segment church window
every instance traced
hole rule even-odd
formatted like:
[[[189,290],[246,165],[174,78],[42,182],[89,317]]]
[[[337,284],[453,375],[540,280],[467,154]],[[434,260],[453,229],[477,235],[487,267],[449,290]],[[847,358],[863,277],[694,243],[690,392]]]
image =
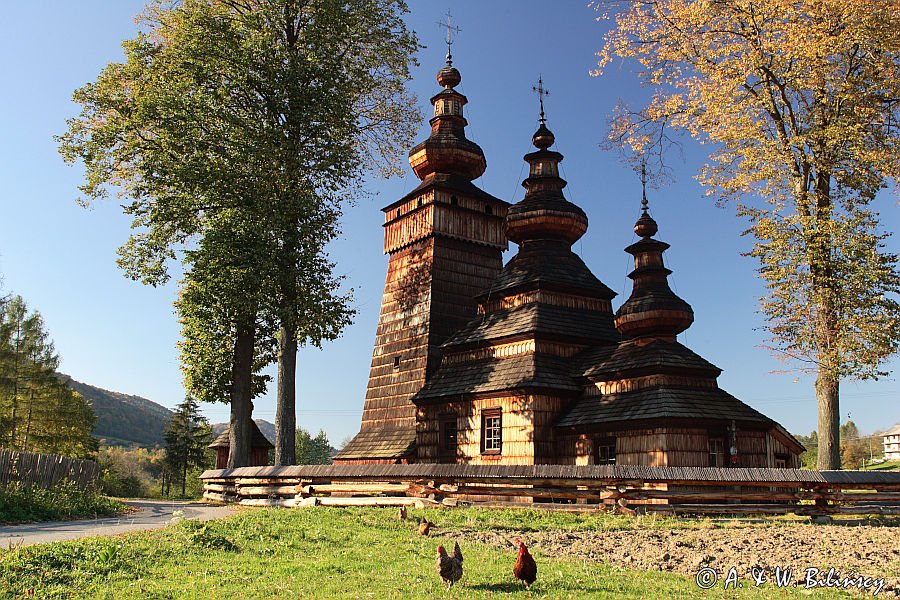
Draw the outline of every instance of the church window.
[[[400,368],[401,357],[396,355],[393,359],[393,368],[396,370]]]
[[[455,456],[457,452],[458,438],[458,429],[456,415],[448,415],[441,418],[440,427],[440,444],[441,454],[447,456]]]
[[[500,408],[482,411],[482,453],[487,454],[500,454],[502,447],[502,413]]]
[[[603,438],[598,441],[596,449],[597,454],[596,459],[596,464],[601,465],[616,464],[616,438]]]
[[[493,210],[492,206],[488,205],[485,205],[484,210],[484,211],[487,215],[491,215],[493,214]]]
[[[395,215],[396,218],[399,218],[401,215],[401,209],[397,209]]]
[[[725,438],[713,437],[708,438],[709,462],[709,467],[725,467]]]
[[[458,199],[454,194],[450,199],[450,204],[453,206],[457,206],[458,204]]]

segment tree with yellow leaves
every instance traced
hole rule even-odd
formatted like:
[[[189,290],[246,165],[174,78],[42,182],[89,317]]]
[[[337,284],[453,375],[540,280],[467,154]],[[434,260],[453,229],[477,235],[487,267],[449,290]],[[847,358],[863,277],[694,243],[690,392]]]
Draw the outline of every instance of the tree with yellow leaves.
[[[699,178],[719,204],[737,200],[738,214],[748,219],[755,242],[751,254],[761,262],[759,272],[768,290],[761,304],[773,351],[816,374],[815,391],[818,403],[818,469],[840,469],[839,422],[839,386],[841,379],[870,379],[885,375],[883,364],[900,344],[900,273],[896,256],[885,250],[886,233],[880,229],[873,201],[891,178],[896,182],[900,169],[900,4],[897,0],[637,0],[595,2],[601,18],[615,21],[602,46],[597,75],[615,59],[635,59],[641,66],[640,77],[655,90],[647,105],[636,110],[621,105],[611,120],[610,140],[635,153],[655,156],[659,168],[672,131],[681,130],[713,148]]]

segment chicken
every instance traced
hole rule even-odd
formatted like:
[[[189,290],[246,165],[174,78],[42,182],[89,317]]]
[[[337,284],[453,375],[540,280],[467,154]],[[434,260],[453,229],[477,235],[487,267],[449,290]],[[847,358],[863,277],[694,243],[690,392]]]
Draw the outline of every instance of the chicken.
[[[523,542],[517,539],[516,542],[518,545],[518,555],[513,569],[513,573],[515,578],[524,582],[526,586],[530,586],[536,579],[537,575],[537,566],[534,559],[531,555]]]
[[[463,576],[463,556],[458,543],[459,542],[455,542],[453,551],[449,556],[441,544],[438,547],[438,553],[436,561],[436,567],[441,577],[448,587],[448,589]]]
[[[419,524],[418,533],[421,535],[425,536],[429,535],[430,529],[434,524],[430,522],[423,516]]]
[[[400,506],[398,512],[398,519],[401,520],[405,520],[407,517],[407,507],[405,506]]]

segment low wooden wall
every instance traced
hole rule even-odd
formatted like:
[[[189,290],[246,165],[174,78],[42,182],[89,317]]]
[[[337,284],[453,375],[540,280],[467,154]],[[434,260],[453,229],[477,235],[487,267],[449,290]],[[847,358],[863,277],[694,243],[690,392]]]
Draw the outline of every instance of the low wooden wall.
[[[70,480],[83,490],[99,487],[100,466],[92,460],[76,459],[57,455],[22,452],[5,449],[0,449],[0,487],[12,484],[18,484],[28,487],[37,487],[50,488],[66,480]]]
[[[462,503],[505,505],[496,498],[507,498],[510,506],[549,506],[572,509],[609,508],[623,512],[644,511],[702,514],[776,514],[793,513],[803,515],[861,514],[900,514],[900,473],[849,471],[814,471],[794,469],[609,466],[535,465],[508,466],[415,464],[409,465],[307,465],[284,467],[252,467],[207,471],[202,474],[205,499],[255,506],[370,505],[455,505]]]

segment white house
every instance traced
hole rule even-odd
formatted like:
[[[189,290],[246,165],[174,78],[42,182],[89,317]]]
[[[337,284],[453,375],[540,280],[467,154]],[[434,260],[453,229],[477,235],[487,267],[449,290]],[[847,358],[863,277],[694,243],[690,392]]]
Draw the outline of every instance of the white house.
[[[900,460],[900,424],[898,424],[884,434],[883,438],[884,452],[884,458],[887,460]]]

